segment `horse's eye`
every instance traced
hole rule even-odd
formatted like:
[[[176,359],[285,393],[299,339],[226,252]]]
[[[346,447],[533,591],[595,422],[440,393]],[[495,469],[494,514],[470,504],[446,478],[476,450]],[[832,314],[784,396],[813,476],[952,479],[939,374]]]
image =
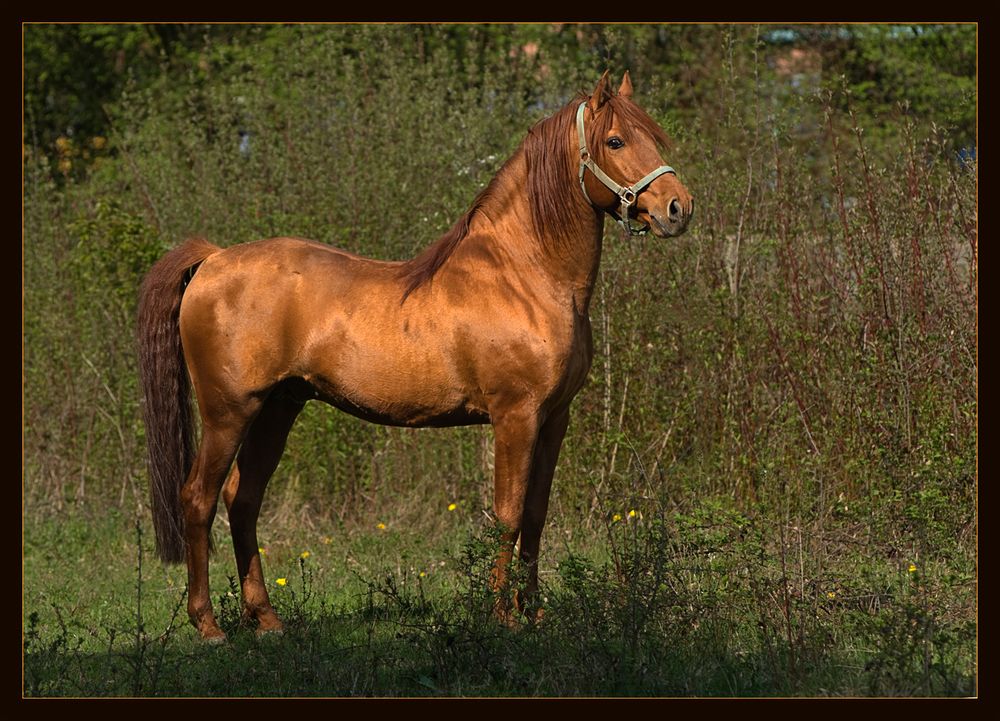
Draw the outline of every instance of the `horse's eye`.
[[[611,149],[616,150],[622,148],[625,144],[621,138],[617,136],[613,136],[607,140],[607,144]]]

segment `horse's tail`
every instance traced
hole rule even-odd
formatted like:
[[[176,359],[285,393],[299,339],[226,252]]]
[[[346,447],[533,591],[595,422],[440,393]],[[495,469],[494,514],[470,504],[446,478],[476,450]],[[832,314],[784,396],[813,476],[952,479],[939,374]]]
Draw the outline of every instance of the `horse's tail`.
[[[168,253],[153,265],[143,281],[139,295],[137,328],[138,350],[151,494],[151,506],[158,553],[163,561],[174,563],[185,560],[184,523],[179,492],[192,467],[196,449],[189,380],[183,353],[179,328],[179,312],[183,294],[198,265],[221,248],[199,238],[192,238]]]

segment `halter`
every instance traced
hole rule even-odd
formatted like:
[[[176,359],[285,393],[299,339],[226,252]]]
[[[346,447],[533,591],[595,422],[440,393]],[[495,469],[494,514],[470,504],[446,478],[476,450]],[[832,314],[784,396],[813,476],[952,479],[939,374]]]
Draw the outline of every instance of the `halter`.
[[[587,148],[584,126],[584,112],[587,101],[583,101],[579,106],[576,115],[576,122],[579,140],[580,161],[579,172],[579,181],[584,194],[588,201],[593,204],[587,193],[584,181],[585,169],[590,169],[597,179],[618,196],[621,202],[621,208],[616,220],[629,235],[643,235],[647,229],[634,229],[628,217],[629,207],[635,202],[637,197],[653,180],[666,173],[676,174],[673,168],[663,165],[653,170],[632,186],[622,186],[617,183],[601,170],[593,160]],[[615,211],[609,211],[613,216]]]

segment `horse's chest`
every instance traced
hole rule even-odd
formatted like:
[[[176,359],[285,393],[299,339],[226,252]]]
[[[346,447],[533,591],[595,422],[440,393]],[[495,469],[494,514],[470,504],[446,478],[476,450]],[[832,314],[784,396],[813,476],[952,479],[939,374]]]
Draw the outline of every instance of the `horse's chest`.
[[[567,402],[575,396],[585,383],[590,370],[593,358],[593,345],[591,328],[589,318],[579,314],[574,319],[572,330],[563,342],[556,344],[556,356],[554,365],[561,370],[553,395]]]

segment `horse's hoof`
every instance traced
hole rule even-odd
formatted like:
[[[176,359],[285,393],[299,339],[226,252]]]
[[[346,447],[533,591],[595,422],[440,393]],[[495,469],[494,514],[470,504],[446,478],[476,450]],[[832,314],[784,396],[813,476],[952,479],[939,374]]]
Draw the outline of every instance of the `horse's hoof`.
[[[217,646],[227,643],[228,639],[225,633],[220,630],[218,633],[213,633],[201,636],[201,642],[206,645]]]
[[[515,601],[515,606],[528,624],[533,626],[539,624],[546,613],[538,600],[536,593],[524,593],[516,590],[514,599]]]
[[[278,638],[284,635],[284,629],[281,627],[274,627],[270,628],[258,628],[255,633],[255,634],[258,639],[273,638]]]
[[[523,613],[525,619],[530,626],[540,626],[545,616],[545,610],[539,606],[534,608],[529,608],[524,610]]]
[[[513,630],[520,628],[522,622],[519,618],[519,614],[513,611],[508,607],[499,603],[494,609],[494,617],[499,624]]]

